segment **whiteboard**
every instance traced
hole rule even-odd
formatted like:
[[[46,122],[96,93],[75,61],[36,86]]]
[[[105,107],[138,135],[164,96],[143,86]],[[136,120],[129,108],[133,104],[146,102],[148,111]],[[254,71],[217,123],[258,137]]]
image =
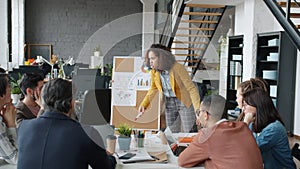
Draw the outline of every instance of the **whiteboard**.
[[[113,64],[112,87],[112,93],[111,124],[118,128],[119,124],[126,123],[131,127],[137,129],[160,130],[160,97],[158,92],[151,102],[149,106],[142,117],[140,117],[136,122],[134,119],[138,113],[138,108],[140,104],[146,95],[151,84],[150,73],[144,70],[142,65],[144,60],[142,57],[120,56],[115,56]]]

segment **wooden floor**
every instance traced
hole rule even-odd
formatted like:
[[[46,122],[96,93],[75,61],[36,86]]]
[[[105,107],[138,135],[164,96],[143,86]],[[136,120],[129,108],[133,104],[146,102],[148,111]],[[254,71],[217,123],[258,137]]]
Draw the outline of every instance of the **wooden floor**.
[[[289,137],[290,148],[292,148],[295,143],[299,143],[300,145],[300,136],[296,136],[292,137]],[[295,157],[294,160],[297,166],[297,169],[300,169],[300,161],[298,161]]]

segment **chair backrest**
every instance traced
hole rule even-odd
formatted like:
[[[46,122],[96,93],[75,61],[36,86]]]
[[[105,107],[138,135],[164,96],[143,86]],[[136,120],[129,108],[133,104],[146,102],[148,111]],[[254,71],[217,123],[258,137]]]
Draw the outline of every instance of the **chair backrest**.
[[[11,71],[9,71],[9,75],[15,79],[18,80],[19,76],[20,73],[21,77],[24,73],[35,73],[39,74],[43,77],[45,77],[45,73],[43,69],[38,66],[24,66],[20,65],[19,68],[13,68],[13,70]]]
[[[108,124],[110,123],[111,107],[111,89],[91,89],[93,90],[88,90],[85,94],[83,99],[82,110],[79,119],[80,123],[88,125],[99,125]]]
[[[74,86],[75,86],[78,91],[82,91],[98,89],[104,89],[108,88],[110,77],[108,76],[104,76],[86,75],[74,75],[72,78],[72,82]]]
[[[292,149],[292,156],[293,156],[300,161],[300,153],[299,144],[297,143],[295,143]]]
[[[64,73],[66,77],[71,78],[72,78],[74,70],[75,65],[65,65],[61,68],[63,68]]]

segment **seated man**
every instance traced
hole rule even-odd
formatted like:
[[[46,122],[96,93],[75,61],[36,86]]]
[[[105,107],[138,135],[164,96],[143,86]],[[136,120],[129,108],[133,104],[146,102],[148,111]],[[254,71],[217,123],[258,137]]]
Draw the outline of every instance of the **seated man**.
[[[0,136],[1,134],[0,141],[0,157],[3,159],[7,162],[12,164],[16,164],[17,160],[17,151],[18,153],[17,144],[16,126],[15,122],[16,114],[16,110],[12,103],[11,98],[11,90],[10,85],[8,80],[8,76],[2,68],[0,68]]]
[[[25,119],[29,119],[36,118],[40,109],[40,107],[36,102],[36,100],[40,98],[41,89],[42,89],[44,82],[43,83],[43,78],[40,74],[34,73],[25,73],[22,77],[20,84],[20,87],[25,98],[16,105],[17,111],[17,125],[19,125],[22,120]]]
[[[263,169],[263,164],[261,155],[255,140],[247,125],[242,122],[231,122],[221,118],[222,116],[225,104],[225,100],[222,96],[216,95],[212,95],[205,97],[201,104],[200,109],[197,113],[197,119],[201,126],[203,127],[194,138],[191,144],[179,155],[178,162],[179,166],[184,167],[192,167],[204,164],[206,169],[219,168],[227,169],[228,168],[259,169]]]
[[[88,168],[89,164],[92,168],[101,169],[115,169],[116,161],[113,156],[108,156],[106,151],[94,142],[88,135],[77,121],[70,118],[71,115],[74,111],[74,100],[72,96],[72,82],[58,78],[50,81],[44,85],[41,96],[44,109],[44,113],[38,118],[28,120],[24,120],[20,123],[18,131],[19,154],[18,165],[18,169],[44,169],[48,168],[55,169],[79,169]]]

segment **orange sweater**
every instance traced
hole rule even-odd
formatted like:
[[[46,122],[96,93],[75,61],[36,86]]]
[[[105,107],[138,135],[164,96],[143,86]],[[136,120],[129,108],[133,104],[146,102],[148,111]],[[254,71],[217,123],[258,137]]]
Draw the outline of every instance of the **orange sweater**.
[[[254,138],[251,132],[246,124],[242,122],[232,122],[227,121],[217,124],[210,128],[201,129],[197,135],[194,138],[191,144],[180,155],[178,159],[178,165],[182,167],[193,167],[204,163],[205,169],[231,169],[235,168],[240,169],[263,169],[263,163],[260,151]]]

